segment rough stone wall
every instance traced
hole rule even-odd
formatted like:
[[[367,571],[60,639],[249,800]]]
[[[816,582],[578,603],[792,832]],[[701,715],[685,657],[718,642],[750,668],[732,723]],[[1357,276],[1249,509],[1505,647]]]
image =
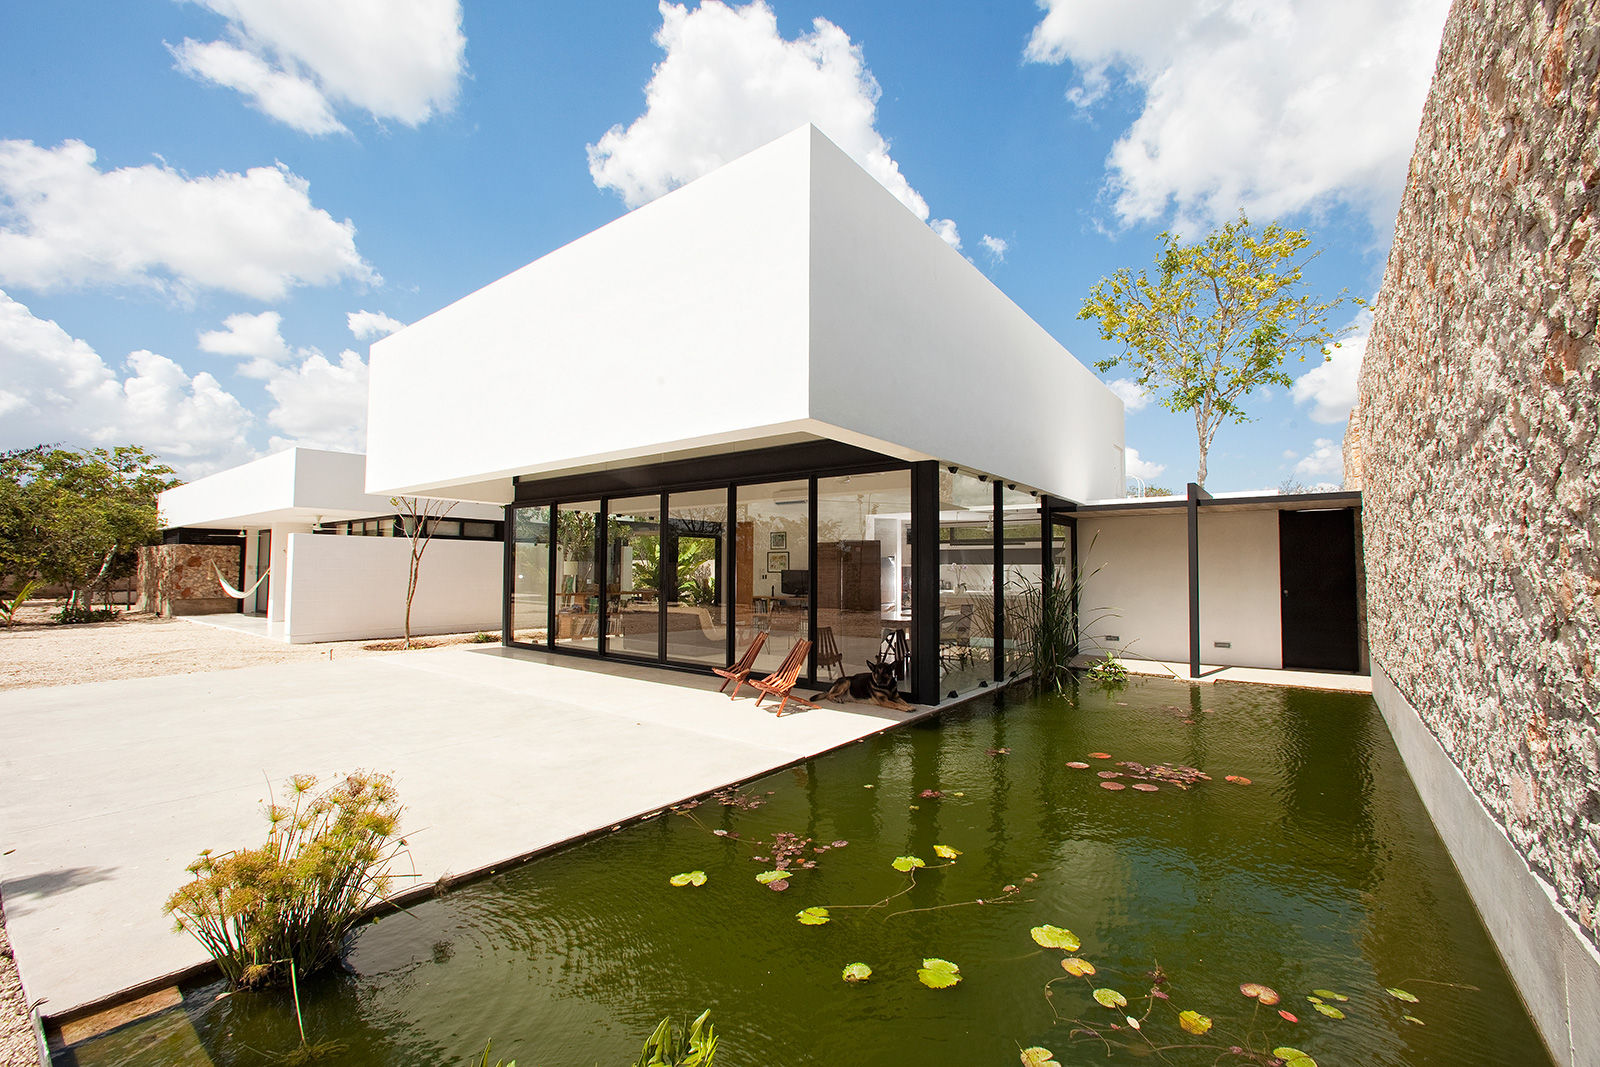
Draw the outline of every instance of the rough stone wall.
[[[1371,655],[1414,706],[1532,869],[1554,887],[1558,902],[1594,941],[1600,897],[1600,505],[1600,353],[1595,342],[1600,259],[1600,19],[1591,0],[1456,0],[1447,22],[1363,366],[1352,453],[1364,493]]]
[[[219,568],[230,584],[240,588],[240,561],[238,548],[225,546],[178,545],[164,544],[140,548],[136,585],[139,595],[137,610],[157,613],[165,616],[233,611],[238,602],[219,588],[213,566]]]

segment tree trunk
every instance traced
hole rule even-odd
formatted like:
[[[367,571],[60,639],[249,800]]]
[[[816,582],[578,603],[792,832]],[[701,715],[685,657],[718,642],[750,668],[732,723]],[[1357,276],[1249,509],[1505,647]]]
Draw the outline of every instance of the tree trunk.
[[[1202,412],[1197,408],[1196,413],[1198,461],[1196,483],[1199,487],[1204,488],[1207,476],[1207,463],[1208,443]]]

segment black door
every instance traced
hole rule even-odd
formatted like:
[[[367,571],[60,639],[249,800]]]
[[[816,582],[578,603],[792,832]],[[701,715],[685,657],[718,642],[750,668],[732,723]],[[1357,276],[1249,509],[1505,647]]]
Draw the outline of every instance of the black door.
[[[1359,667],[1357,636],[1357,606],[1354,509],[1280,512],[1280,554],[1283,667],[1289,669],[1356,671]]]

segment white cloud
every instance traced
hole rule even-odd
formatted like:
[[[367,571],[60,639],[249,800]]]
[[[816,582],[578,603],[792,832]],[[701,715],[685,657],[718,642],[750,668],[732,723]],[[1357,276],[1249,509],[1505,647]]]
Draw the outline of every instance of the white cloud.
[[[1291,391],[1295,404],[1313,403],[1310,418],[1317,422],[1330,424],[1346,422],[1357,398],[1359,375],[1373,318],[1371,306],[1358,313],[1353,323],[1355,334],[1331,348],[1325,361],[1296,380]]]
[[[1008,242],[1004,239],[985,234],[981,237],[981,243],[993,261],[998,262],[1003,261],[1010,247]]]
[[[1147,481],[1156,478],[1167,469],[1166,465],[1144,460],[1137,449],[1128,446],[1125,451],[1125,472],[1128,477],[1142,479]]]
[[[388,335],[404,328],[405,324],[384,313],[363,310],[348,313],[347,318],[348,327],[353,335],[360,341]]]
[[[1150,397],[1147,391],[1132,378],[1119,378],[1106,383],[1107,387],[1124,402],[1125,412],[1132,413],[1142,410],[1148,405]]]
[[[297,367],[285,368],[268,380],[266,387],[276,404],[266,418],[281,434],[272,438],[268,445],[274,451],[292,445],[356,452],[365,452],[368,385],[368,368],[358,353],[344,349],[337,363],[332,363],[319,353],[313,353]]]
[[[461,8],[458,0],[192,0],[226,18],[229,41],[203,43],[188,39],[171,49],[182,73],[241,92],[260,111],[303,132],[318,135],[345,130],[334,114],[336,105],[364,111],[377,121],[394,120],[413,127],[454,108],[465,63]]]
[[[277,366],[290,358],[292,354],[281,336],[281,315],[273,310],[257,314],[241,313],[226,317],[223,329],[203,332],[197,337],[200,350],[210,353],[244,358],[248,361],[240,369],[240,373],[250,377],[267,378],[273,374]]]
[[[953,219],[931,219],[928,224],[937,235],[954,249],[959,250],[962,245],[957,226]]]
[[[355,227],[311,205],[308,182],[281,165],[191,178],[168,167],[151,164],[103,172],[95,168],[96,152],[80,141],[68,140],[53,150],[14,140],[0,142],[0,284],[45,291],[94,285],[137,285],[186,297],[201,289],[217,289],[265,300],[282,298],[294,286],[333,284],[345,279],[374,284],[382,281],[355,249]]]
[[[1072,64],[1077,81],[1067,96],[1078,108],[1093,108],[1121,81],[1143,94],[1142,111],[1110,150],[1107,184],[1113,210],[1123,225],[1175,218],[1179,230],[1206,228],[1233,216],[1240,207],[1263,219],[1343,203],[1365,213],[1380,234],[1392,228],[1437,50],[1449,0],[1356,0],[1335,4],[1314,0],[1140,0],[1095,4],[1069,0],[1036,0],[1045,12],[1023,54],[1031,62]]]
[[[191,376],[170,359],[145,350],[131,352],[120,376],[83,340],[72,337],[54,322],[37,318],[22,304],[0,291],[0,366],[5,384],[0,391],[0,448],[20,447],[43,442],[61,442],[67,446],[137,444],[152,450],[189,478],[250,459],[254,454],[244,437],[253,420],[237,399],[205,371]]]
[[[1343,479],[1342,443],[1326,438],[1319,438],[1314,441],[1312,451],[1298,461],[1294,469],[1296,474],[1307,477],[1332,476]]]
[[[590,172],[597,187],[615,189],[630,207],[638,206],[810,121],[924,221],[931,216],[924,198],[906,181],[875,124],[880,87],[865,65],[861,50],[840,27],[820,17],[813,20],[812,31],[791,41],[782,39],[772,9],[762,0],[734,8],[715,0],[705,0],[692,12],[684,4],[661,3],[662,26],[653,39],[665,52],[645,89],[647,109],[628,126],[615,125],[588,148]],[[932,224],[946,240],[959,247],[953,221],[936,219]]]

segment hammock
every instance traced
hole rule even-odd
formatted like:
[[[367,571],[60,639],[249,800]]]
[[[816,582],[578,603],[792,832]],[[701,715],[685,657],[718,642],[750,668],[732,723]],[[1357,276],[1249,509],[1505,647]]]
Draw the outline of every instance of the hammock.
[[[227,582],[217,565],[213,563],[213,569],[220,585],[225,592],[234,598],[242,601],[251,596],[261,584],[270,574],[270,566],[248,590],[241,591]]]

